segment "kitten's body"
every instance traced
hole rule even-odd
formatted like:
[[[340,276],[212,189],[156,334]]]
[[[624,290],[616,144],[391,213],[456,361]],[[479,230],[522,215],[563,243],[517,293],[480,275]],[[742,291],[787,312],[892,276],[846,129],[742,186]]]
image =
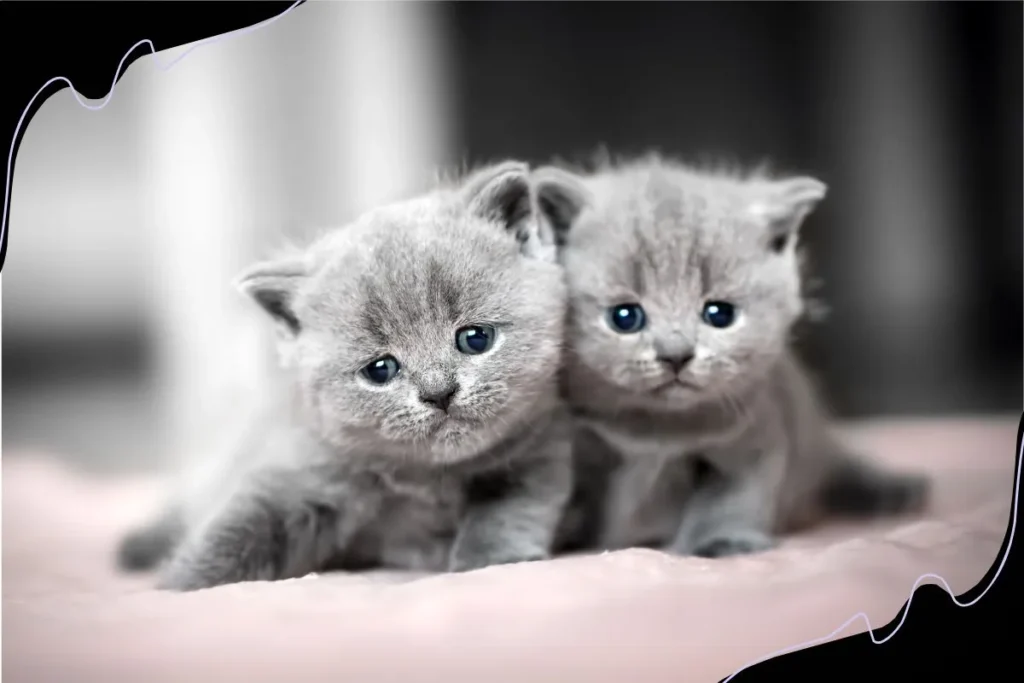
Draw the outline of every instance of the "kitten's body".
[[[125,568],[146,568],[170,556],[160,583],[166,588],[187,590],[240,581],[283,579],[325,569],[385,566],[419,570],[458,570],[547,557],[571,484],[570,435],[557,389],[565,295],[561,272],[539,230],[524,165],[509,162],[479,172],[459,186],[367,213],[352,225],[324,236],[302,255],[252,268],[239,283],[280,325],[286,384],[230,458],[212,463],[151,526],[127,537],[120,550]],[[490,347],[470,354],[457,338],[460,330],[489,328]],[[396,363],[394,372],[379,385],[365,371],[387,357]]]
[[[812,384],[789,347],[791,329],[805,311],[796,242],[800,223],[824,194],[825,186],[809,177],[775,181],[764,176],[703,173],[656,157],[582,177],[551,168],[534,173],[541,207],[563,242],[561,252],[571,290],[563,390],[577,418],[577,491],[562,530],[562,545],[618,548],[639,545],[667,546],[678,553],[715,556],[772,548],[777,534],[811,522],[824,513],[870,515],[917,509],[926,500],[927,482],[919,477],[882,473],[834,441]],[[633,302],[644,310],[644,327],[628,333],[616,332],[606,312]],[[700,320],[705,302],[733,302],[742,317],[723,330]]]

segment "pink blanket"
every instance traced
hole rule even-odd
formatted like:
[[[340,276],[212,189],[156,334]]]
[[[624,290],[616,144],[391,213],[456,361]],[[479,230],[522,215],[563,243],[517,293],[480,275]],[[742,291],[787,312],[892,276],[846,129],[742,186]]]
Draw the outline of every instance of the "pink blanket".
[[[957,595],[975,585],[994,562],[1009,520],[1017,420],[1002,419],[860,424],[848,432],[853,443],[896,465],[928,468],[937,478],[937,505],[927,517],[865,526],[832,526],[789,540],[777,551],[743,558],[712,560],[674,558],[654,551],[638,550],[487,569],[462,575],[416,577],[390,574],[312,576],[287,582],[241,584],[188,594],[159,593],[150,588],[152,576],[120,577],[112,567],[112,547],[119,533],[142,519],[152,506],[156,482],[88,478],[38,456],[5,454],[3,469],[3,679],[12,683],[147,681],[360,681],[444,681],[448,683],[522,681],[715,681],[772,652],[829,635],[859,611],[877,627],[896,616],[917,578],[928,571],[942,575]],[[835,638],[866,630],[858,618]]]

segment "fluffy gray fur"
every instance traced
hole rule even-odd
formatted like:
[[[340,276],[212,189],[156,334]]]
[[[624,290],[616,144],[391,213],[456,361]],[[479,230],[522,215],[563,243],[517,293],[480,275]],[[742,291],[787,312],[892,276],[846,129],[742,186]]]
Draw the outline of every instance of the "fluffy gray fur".
[[[164,561],[160,587],[175,590],[192,590],[241,581],[286,579],[325,569],[385,566],[423,570],[461,570],[548,557],[560,517],[571,490],[571,431],[557,389],[567,291],[552,241],[542,233],[525,163],[508,162],[481,169],[459,183],[411,200],[372,210],[345,228],[327,233],[302,253],[252,267],[237,282],[277,323],[285,382],[277,402],[226,461],[219,462],[150,525],[129,535],[119,548],[122,568],[143,570]],[[483,323],[497,331],[490,349],[475,356],[460,352],[455,341],[458,329]],[[397,375],[382,385],[372,383],[360,370],[388,354],[401,364]]]
[[[705,171],[653,156],[582,175],[552,166],[533,172],[541,214],[557,236],[570,288],[564,391],[578,422],[575,451],[578,485],[558,542],[565,547],[663,546],[679,554],[712,557],[761,551],[773,547],[779,534],[809,523],[826,513],[865,516],[920,510],[931,488],[925,477],[883,471],[845,449],[829,432],[827,417],[809,377],[791,351],[792,328],[807,311],[798,241],[801,225],[827,192],[824,183],[807,176],[774,178],[763,172]],[[629,302],[643,306],[647,326],[633,334],[620,334],[608,322],[609,309]],[[737,312],[733,325],[720,329],[702,321],[702,309],[709,300],[730,302]],[[672,359],[689,359],[679,370]]]

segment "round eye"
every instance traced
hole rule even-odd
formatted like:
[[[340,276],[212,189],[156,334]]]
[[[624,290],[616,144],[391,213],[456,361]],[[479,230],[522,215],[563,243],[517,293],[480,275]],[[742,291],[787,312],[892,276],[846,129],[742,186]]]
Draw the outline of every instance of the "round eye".
[[[726,328],[733,324],[735,317],[735,309],[733,305],[727,302],[717,301],[706,302],[703,308],[702,317],[705,323],[716,328]]]
[[[478,355],[484,353],[492,347],[495,339],[496,333],[494,327],[487,325],[473,325],[465,327],[459,329],[456,334],[456,347],[461,353],[469,355]]]
[[[387,383],[397,375],[400,369],[398,361],[393,356],[385,356],[370,363],[361,369],[361,374],[369,381],[375,384],[382,385]]]
[[[608,321],[611,327],[618,332],[626,334],[634,333],[640,331],[645,326],[646,318],[643,308],[638,304],[623,304],[612,307],[608,311]]]

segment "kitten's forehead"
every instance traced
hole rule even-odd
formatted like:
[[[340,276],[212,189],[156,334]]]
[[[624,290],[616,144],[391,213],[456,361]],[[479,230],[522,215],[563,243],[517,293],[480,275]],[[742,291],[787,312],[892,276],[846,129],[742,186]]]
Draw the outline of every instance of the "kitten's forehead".
[[[616,289],[627,288],[638,296],[655,292],[675,298],[703,286],[709,279],[721,277],[740,262],[760,256],[758,221],[748,210],[752,200],[750,190],[741,183],[725,177],[700,177],[683,170],[656,166],[623,168],[595,179],[596,205],[584,214],[571,235],[569,267],[577,281],[589,279],[588,273],[599,274],[604,286]]]
[[[307,300],[335,331],[367,344],[386,345],[462,321],[467,322],[503,314],[501,299],[509,272],[515,265],[515,246],[510,241],[456,213],[410,205],[393,210],[376,211],[360,220],[332,249]]]

